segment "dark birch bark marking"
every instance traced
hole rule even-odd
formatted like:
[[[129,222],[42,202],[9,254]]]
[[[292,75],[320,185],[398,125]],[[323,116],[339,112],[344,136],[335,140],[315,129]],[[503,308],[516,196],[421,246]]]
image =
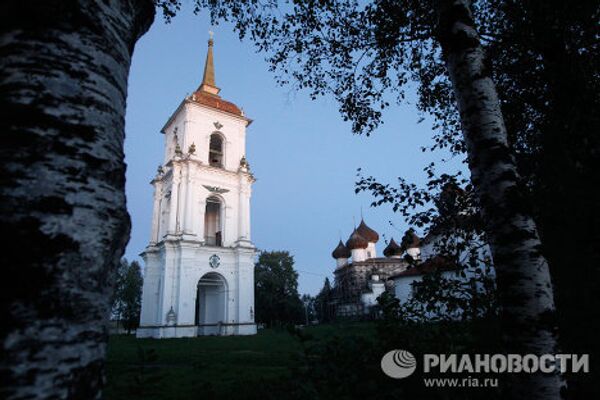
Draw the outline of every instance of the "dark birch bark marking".
[[[52,0],[29,2],[8,0],[0,5],[0,107],[3,115],[0,121],[2,139],[0,173],[2,236],[3,241],[0,338],[1,348],[0,375],[1,397],[12,399],[73,398],[100,398],[102,389],[112,275],[128,240],[130,224],[125,205],[124,182],[125,168],[123,150],[125,104],[130,61],[135,43],[154,20],[154,8],[151,0],[113,0],[101,1]]]
[[[557,327],[552,286],[547,263],[540,251],[541,245],[531,213],[519,189],[519,176],[507,142],[507,134],[496,90],[485,64],[485,57],[471,15],[471,2],[467,0],[438,0],[439,23],[438,38],[441,42],[450,78],[453,84],[461,119],[463,133],[466,141],[470,168],[473,184],[477,188],[485,218],[497,276],[498,293],[501,305],[506,349],[506,353],[529,353],[540,354],[557,352]],[[564,382],[559,374],[515,374],[504,384],[509,399],[559,399]]]

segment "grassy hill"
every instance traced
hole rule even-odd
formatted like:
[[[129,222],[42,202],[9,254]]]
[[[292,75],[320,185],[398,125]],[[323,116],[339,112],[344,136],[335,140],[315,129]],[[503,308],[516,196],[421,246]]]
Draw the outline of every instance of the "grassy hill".
[[[106,399],[194,399],[221,398],[232,399],[260,397],[260,393],[278,387],[278,382],[293,378],[294,359],[302,350],[302,342],[284,329],[264,329],[254,336],[203,337],[186,339],[136,339],[132,336],[118,335],[110,337],[108,350]],[[337,336],[352,335],[369,336],[373,333],[374,325],[367,323],[323,325],[305,328],[304,332],[314,337],[316,341]]]

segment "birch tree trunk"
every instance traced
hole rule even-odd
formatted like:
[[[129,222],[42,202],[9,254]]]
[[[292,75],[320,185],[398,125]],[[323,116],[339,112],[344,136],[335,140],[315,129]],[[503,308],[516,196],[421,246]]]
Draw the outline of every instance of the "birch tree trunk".
[[[506,353],[553,354],[557,352],[557,328],[553,291],[547,262],[540,252],[541,244],[531,211],[519,187],[519,175],[507,141],[507,133],[494,83],[486,66],[484,53],[471,15],[471,0],[438,0],[437,4],[439,17],[438,38],[442,46],[447,69],[453,85],[467,147],[469,164],[473,184],[477,188],[491,246],[496,273]],[[534,374],[520,373],[505,378],[506,399],[558,399],[564,382],[559,374]]]
[[[1,345],[0,378],[0,397],[12,399],[72,398],[76,399],[99,398],[103,381],[110,293],[112,277],[128,239],[130,224],[125,205],[125,169],[123,149],[125,108],[128,74],[134,45],[154,20],[154,7],[151,0],[65,0],[21,1],[7,0],[0,5],[0,109],[1,155],[0,216],[2,223],[2,272],[0,341]]]

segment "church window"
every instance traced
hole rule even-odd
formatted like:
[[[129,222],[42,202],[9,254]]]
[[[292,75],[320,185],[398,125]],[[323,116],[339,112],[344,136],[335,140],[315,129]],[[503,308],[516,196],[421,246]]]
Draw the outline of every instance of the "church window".
[[[222,231],[221,227],[222,215],[221,217],[222,209],[222,205],[220,200],[215,197],[209,197],[206,202],[205,219],[205,244],[213,246],[222,246]]]
[[[210,137],[209,152],[209,165],[217,167],[223,167],[223,139],[221,135],[217,133],[213,133]]]

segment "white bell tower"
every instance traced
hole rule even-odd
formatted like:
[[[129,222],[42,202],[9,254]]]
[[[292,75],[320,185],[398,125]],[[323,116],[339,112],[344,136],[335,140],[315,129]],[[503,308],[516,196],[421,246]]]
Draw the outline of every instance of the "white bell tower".
[[[201,335],[244,335],[257,333],[254,318],[254,258],[256,250],[250,238],[250,207],[251,187],[254,179],[245,156],[246,128],[251,122],[236,105],[219,97],[220,89],[216,87],[213,57],[213,41],[211,32],[202,83],[193,94],[184,99],[162,129],[165,139],[165,152],[164,161],[151,183],[154,187],[153,221],[150,242],[142,254],[145,264],[140,327],[137,332],[137,337],[187,337]]]

